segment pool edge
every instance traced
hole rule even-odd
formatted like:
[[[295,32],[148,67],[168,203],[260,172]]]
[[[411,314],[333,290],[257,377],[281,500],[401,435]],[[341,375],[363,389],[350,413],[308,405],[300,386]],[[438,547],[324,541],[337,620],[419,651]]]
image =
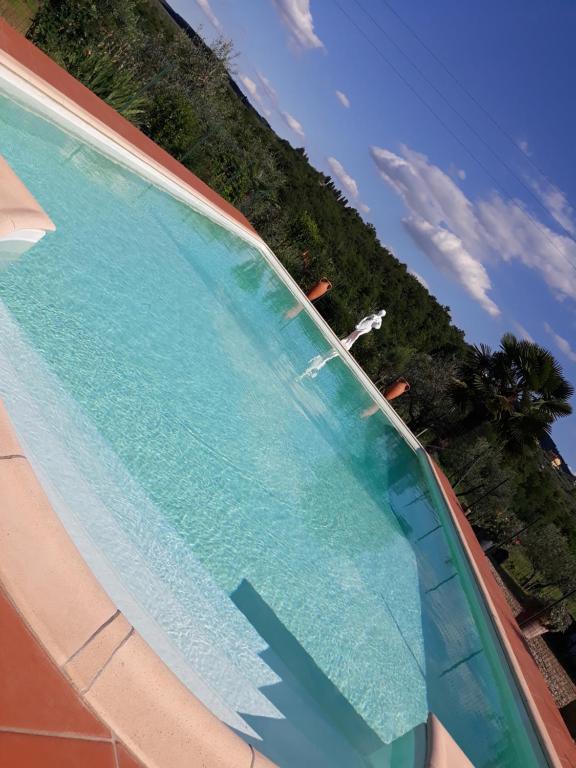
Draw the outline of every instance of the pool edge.
[[[434,480],[449,513],[465,555],[492,621],[511,671],[523,697],[533,725],[552,768],[571,768],[576,765],[576,748],[544,679],[522,638],[522,633],[500,587],[491,572],[488,559],[481,547],[449,481],[432,457],[422,448],[421,459],[428,464]],[[555,741],[562,741],[564,755],[560,754]],[[570,748],[573,754],[566,754],[565,748]],[[552,739],[551,732],[557,735]]]

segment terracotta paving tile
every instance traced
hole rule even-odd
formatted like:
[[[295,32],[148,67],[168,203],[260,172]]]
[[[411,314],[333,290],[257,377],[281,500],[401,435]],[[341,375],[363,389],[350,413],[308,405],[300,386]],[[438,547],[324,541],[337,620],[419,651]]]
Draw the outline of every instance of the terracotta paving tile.
[[[64,676],[52,663],[25,626],[3,592],[0,589],[0,727],[79,734],[109,738],[111,733],[83,704]],[[8,764],[0,760],[2,768]]]
[[[0,733],[0,767],[5,768],[115,768],[115,762],[112,742],[85,741],[84,740],[10,733]]]
[[[138,761],[136,759],[121,743],[117,743],[117,752],[119,768],[143,768],[142,764]]]

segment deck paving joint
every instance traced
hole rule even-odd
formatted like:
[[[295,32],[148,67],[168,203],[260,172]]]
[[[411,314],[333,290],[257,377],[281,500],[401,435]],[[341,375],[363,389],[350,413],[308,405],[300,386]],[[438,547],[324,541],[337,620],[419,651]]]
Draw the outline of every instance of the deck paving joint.
[[[34,737],[67,739],[72,740],[85,741],[101,743],[112,743],[112,737],[109,738],[71,732],[62,732],[30,729],[14,727],[10,727],[0,726],[0,734],[15,734]]]
[[[94,684],[105,670],[119,650],[126,644],[135,631],[132,626],[125,637],[114,648],[106,661],[91,680],[87,687],[81,690],[82,696],[88,693]]]
[[[113,614],[96,629],[66,661],[63,665],[63,667],[67,666],[72,661],[106,628],[122,613],[118,608]]]
[[[114,768],[120,768],[118,755],[117,744],[117,740],[115,736],[114,732],[112,732],[112,744],[113,750],[114,764]]]

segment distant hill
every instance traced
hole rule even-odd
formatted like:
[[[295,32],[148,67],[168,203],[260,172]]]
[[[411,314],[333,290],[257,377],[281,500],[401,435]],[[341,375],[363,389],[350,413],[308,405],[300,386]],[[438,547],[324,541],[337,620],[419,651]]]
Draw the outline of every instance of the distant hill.
[[[164,0],[158,0],[158,3],[164,10],[176,25],[182,30],[197,44],[210,51],[210,48],[194,28]],[[267,120],[255,109],[232,77],[230,75],[229,80],[230,86],[237,96],[243,103],[266,127],[271,128]]]

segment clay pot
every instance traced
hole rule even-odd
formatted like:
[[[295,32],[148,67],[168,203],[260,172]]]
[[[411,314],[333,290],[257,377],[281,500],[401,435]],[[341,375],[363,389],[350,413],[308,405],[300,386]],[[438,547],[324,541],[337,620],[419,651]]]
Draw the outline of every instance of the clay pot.
[[[410,385],[405,378],[399,378],[383,392],[384,396],[388,401],[390,401],[400,396],[406,392],[410,390]]]
[[[324,295],[332,288],[332,284],[330,282],[327,278],[323,278],[306,294],[309,301],[314,301]]]

